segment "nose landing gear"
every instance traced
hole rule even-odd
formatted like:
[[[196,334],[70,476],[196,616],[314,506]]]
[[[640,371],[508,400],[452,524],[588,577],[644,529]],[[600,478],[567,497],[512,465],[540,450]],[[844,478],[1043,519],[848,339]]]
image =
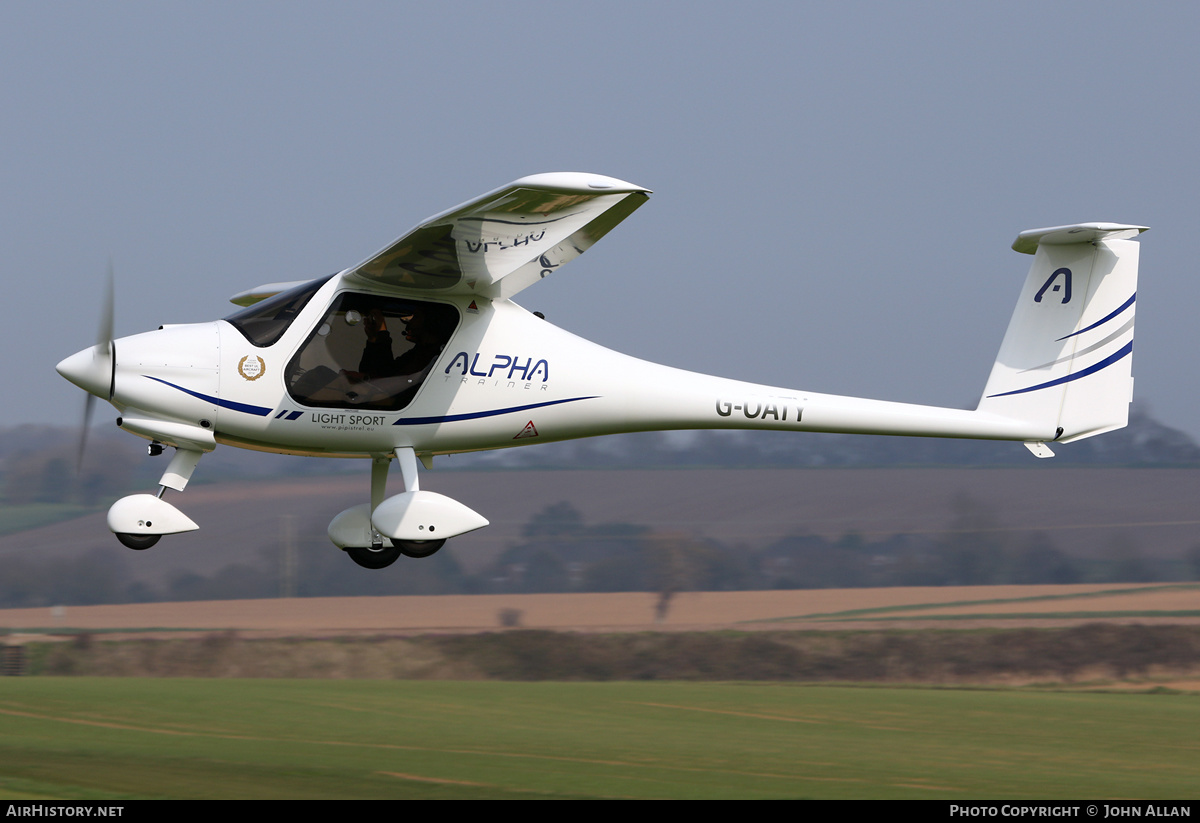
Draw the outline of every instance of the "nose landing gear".
[[[171,504],[161,498],[166,489],[183,490],[203,452],[178,448],[159,482],[160,486],[158,495],[142,494],[130,495],[115,502],[109,510],[107,516],[108,527],[122,544],[131,549],[140,551],[148,549],[155,545],[163,535],[196,530],[199,526]]]
[[[139,551],[148,549],[155,545],[159,540],[162,535],[156,534],[139,535],[127,533],[117,533],[116,536],[119,541],[128,548]]]

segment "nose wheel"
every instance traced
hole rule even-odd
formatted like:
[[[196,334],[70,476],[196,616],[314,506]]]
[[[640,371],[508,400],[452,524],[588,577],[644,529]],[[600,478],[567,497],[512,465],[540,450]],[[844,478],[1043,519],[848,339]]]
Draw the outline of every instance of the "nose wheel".
[[[128,548],[139,551],[148,549],[155,545],[159,540],[162,535],[156,534],[139,535],[127,533],[117,533],[116,536],[121,543]]]

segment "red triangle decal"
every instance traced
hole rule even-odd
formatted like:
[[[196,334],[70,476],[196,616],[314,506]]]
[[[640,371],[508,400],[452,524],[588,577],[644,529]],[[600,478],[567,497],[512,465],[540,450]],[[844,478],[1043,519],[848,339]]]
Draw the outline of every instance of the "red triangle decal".
[[[539,436],[535,426],[534,426],[532,419],[525,426],[520,433],[513,438],[514,439],[530,438]]]

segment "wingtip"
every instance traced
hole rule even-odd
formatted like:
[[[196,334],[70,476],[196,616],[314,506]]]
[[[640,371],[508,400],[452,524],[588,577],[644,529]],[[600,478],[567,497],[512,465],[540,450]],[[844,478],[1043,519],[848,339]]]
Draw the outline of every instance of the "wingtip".
[[[589,173],[577,172],[552,172],[526,176],[514,181],[511,186],[583,193],[605,192],[618,193],[653,193],[649,189],[616,178]]]

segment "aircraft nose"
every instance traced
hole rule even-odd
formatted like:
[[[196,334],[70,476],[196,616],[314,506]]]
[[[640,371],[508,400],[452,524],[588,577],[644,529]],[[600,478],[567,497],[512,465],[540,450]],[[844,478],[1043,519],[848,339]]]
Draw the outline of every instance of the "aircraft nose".
[[[112,358],[106,345],[100,344],[80,351],[64,359],[56,365],[57,372],[66,379],[89,393],[105,399],[109,397],[112,384]]]

